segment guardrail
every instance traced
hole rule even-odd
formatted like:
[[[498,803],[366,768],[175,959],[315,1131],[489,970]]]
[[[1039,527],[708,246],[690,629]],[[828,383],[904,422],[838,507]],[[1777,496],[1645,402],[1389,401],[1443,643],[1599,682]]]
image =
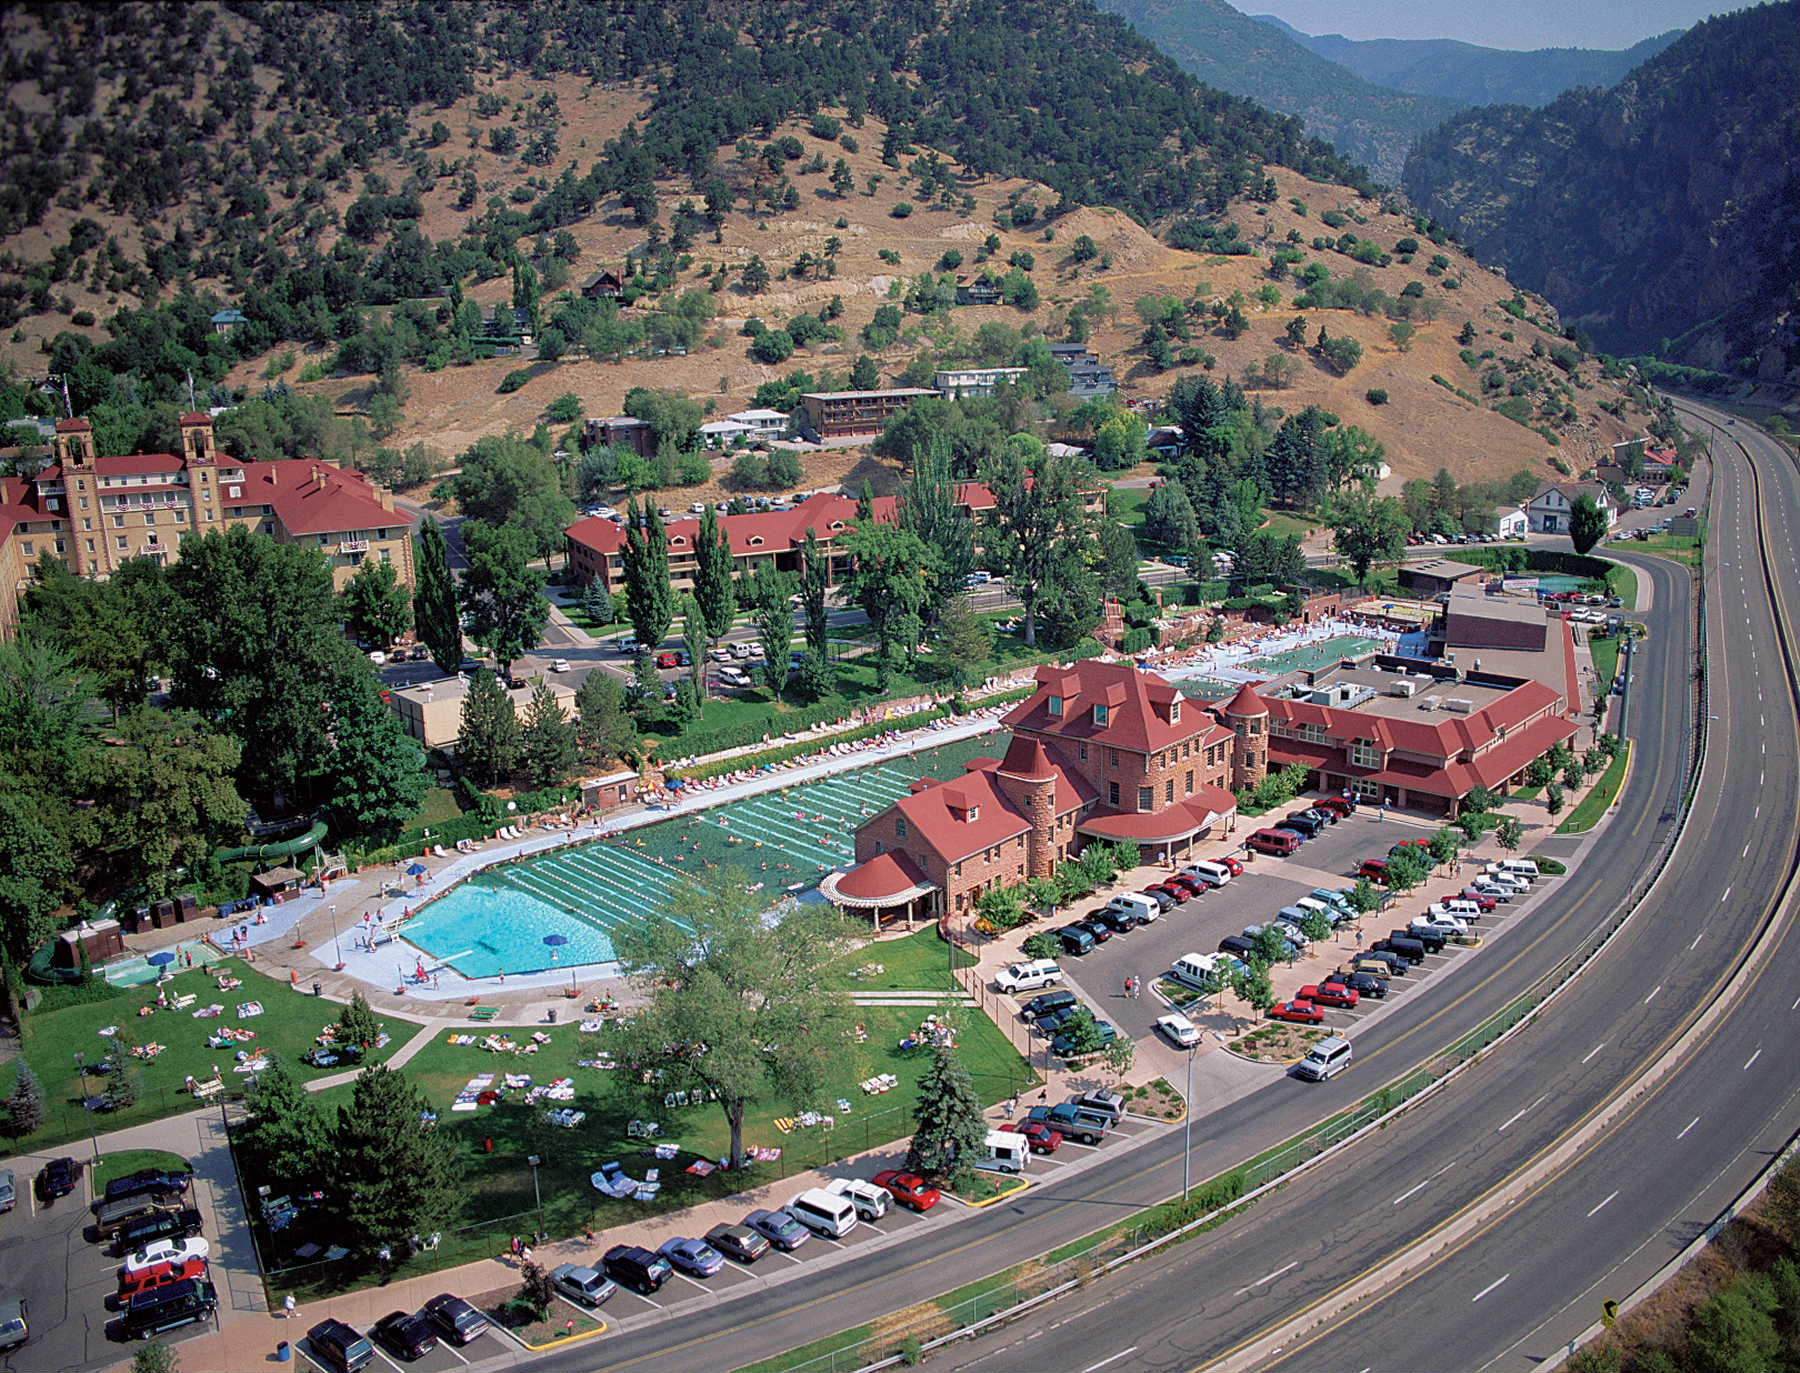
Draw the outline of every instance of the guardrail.
[[[880,1335],[847,1333],[841,1346],[794,1364],[765,1361],[759,1368],[781,1368],[790,1373],[863,1373],[912,1364],[936,1349],[1006,1323],[1122,1265],[1219,1224],[1289,1178],[1382,1127],[1457,1076],[1485,1052],[1529,1023],[1533,1016],[1570,985],[1633,915],[1666,869],[1685,830],[1706,757],[1708,735],[1704,580],[1696,575],[1696,686],[1691,698],[1695,721],[1685,740],[1686,768],[1674,822],[1655,860],[1610,915],[1585,937],[1579,946],[1510,1003],[1442,1051],[1394,1080],[1353,1108],[1248,1161],[1211,1178],[1194,1189],[1195,1197],[1224,1196],[1200,1215],[1181,1220],[1179,1202],[1165,1203],[1136,1225],[1104,1231],[1073,1252],[1052,1251],[1046,1262],[1006,1271],[959,1300],[939,1299],[919,1305],[910,1319],[884,1321]]]

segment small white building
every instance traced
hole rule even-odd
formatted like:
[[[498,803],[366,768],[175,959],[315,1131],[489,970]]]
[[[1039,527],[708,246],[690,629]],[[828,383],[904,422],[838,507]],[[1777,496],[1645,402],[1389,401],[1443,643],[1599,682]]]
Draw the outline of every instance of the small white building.
[[[1496,522],[1498,536],[1503,539],[1522,538],[1530,529],[1530,518],[1524,506],[1511,508],[1500,508],[1497,512]]]
[[[993,367],[989,368],[957,368],[937,371],[935,379],[936,389],[947,398],[956,399],[968,396],[993,396],[1001,386],[1016,385],[1029,369],[1021,367]]]
[[[1575,502],[1581,495],[1589,495],[1599,507],[1605,519],[1605,527],[1611,529],[1619,513],[1605,484],[1597,482],[1547,483],[1525,508],[1531,530],[1540,533],[1567,533],[1569,526],[1570,513]]]
[[[752,433],[767,439],[780,439],[788,430],[788,416],[786,410],[740,410],[724,417],[742,425]]]
[[[717,446],[723,446],[750,436],[753,432],[748,426],[732,418],[722,420],[712,421],[700,425],[697,433],[703,442]]]

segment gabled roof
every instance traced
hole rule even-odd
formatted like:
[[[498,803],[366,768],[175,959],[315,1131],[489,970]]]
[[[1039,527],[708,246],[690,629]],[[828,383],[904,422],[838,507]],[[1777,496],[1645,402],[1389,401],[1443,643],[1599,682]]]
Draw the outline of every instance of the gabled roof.
[[[1067,665],[1045,665],[1037,670],[1038,689],[1001,719],[1004,725],[1065,741],[1097,743],[1140,751],[1156,750],[1206,733],[1218,724],[1198,703],[1180,709],[1181,694],[1163,678],[1125,663],[1109,664],[1090,659]],[[1108,723],[1096,724],[1092,707],[1099,703],[1108,706]],[[1051,698],[1061,697],[1061,714],[1050,713]],[[1169,718],[1179,708],[1179,720]]]
[[[289,535],[312,535],[383,528],[408,528],[415,522],[411,513],[383,507],[369,478],[360,472],[343,470],[328,464],[298,460],[246,463],[242,497],[228,498],[227,504],[270,504]]]
[[[1000,789],[991,772],[970,771],[947,781],[933,782],[897,801],[894,807],[908,823],[910,835],[933,850],[945,863],[955,863],[1029,831],[1031,825]]]
[[[1481,710],[1465,715],[1434,713],[1432,718],[1399,718],[1278,697],[1269,702],[1273,717],[1289,724],[1314,724],[1323,728],[1330,743],[1343,746],[1354,740],[1373,741],[1386,751],[1395,749],[1447,759],[1485,746],[1545,710],[1553,710],[1562,702],[1558,692],[1542,682],[1528,680]],[[1271,748],[1285,748],[1291,741],[1272,742]]]

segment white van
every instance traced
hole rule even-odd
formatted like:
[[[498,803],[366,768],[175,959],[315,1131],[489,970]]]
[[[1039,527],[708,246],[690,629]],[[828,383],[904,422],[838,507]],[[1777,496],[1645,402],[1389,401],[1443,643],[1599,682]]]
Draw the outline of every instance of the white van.
[[[1429,913],[1435,915],[1449,915],[1464,921],[1474,921],[1480,918],[1481,911],[1478,903],[1463,897],[1450,897],[1429,907]]]
[[[799,1194],[788,1203],[785,1209],[797,1222],[827,1238],[840,1239],[856,1228],[858,1221],[856,1208],[849,1198],[822,1188],[811,1188]]]
[[[995,975],[994,984],[1000,992],[1019,992],[1036,990],[1061,983],[1065,974],[1056,961],[1048,959],[1036,959],[1013,964]]]
[[[1292,905],[1305,913],[1322,915],[1335,925],[1342,916],[1343,912],[1332,905],[1310,896],[1297,899]]]
[[[1536,863],[1529,859],[1506,859],[1499,862],[1498,867],[1499,871],[1517,876],[1529,883],[1534,883],[1540,875],[1540,871]]]
[[[1230,868],[1222,864],[1209,861],[1201,861],[1183,867],[1180,872],[1203,878],[1219,886],[1229,883],[1233,875]]]
[[[863,1179],[851,1178],[839,1178],[828,1183],[825,1190],[849,1200],[855,1209],[860,1220],[870,1222],[881,1219],[890,1210],[891,1198],[887,1191]]]
[[[1171,974],[1175,979],[1188,985],[1203,989],[1210,989],[1218,985],[1221,975],[1218,970],[1218,959],[1216,955],[1206,955],[1190,952],[1175,960],[1171,968]]]
[[[1531,886],[1532,879],[1519,873],[1506,870],[1500,862],[1488,864],[1481,875],[1488,881],[1511,887],[1516,891],[1523,892]]]
[[[1347,1039],[1333,1035],[1320,1040],[1296,1067],[1296,1075],[1311,1081],[1323,1081],[1348,1067],[1352,1057],[1352,1045]]]
[[[1107,909],[1117,910],[1136,916],[1143,923],[1153,922],[1162,916],[1162,907],[1155,899],[1141,893],[1123,893],[1113,897],[1108,903]]]
[[[1021,1173],[1025,1171],[1029,1158],[1029,1146],[1025,1137],[1020,1133],[1004,1131],[988,1131],[985,1137],[986,1157],[981,1160],[977,1166],[995,1171],[1011,1173]]]

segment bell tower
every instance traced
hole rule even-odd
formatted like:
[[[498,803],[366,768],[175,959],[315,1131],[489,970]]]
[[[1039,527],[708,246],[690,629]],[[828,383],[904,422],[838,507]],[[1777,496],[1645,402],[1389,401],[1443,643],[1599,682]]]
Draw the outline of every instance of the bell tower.
[[[1231,785],[1233,790],[1253,788],[1266,778],[1268,769],[1268,724],[1270,713],[1267,705],[1246,682],[1221,711],[1235,735],[1232,754]]]

